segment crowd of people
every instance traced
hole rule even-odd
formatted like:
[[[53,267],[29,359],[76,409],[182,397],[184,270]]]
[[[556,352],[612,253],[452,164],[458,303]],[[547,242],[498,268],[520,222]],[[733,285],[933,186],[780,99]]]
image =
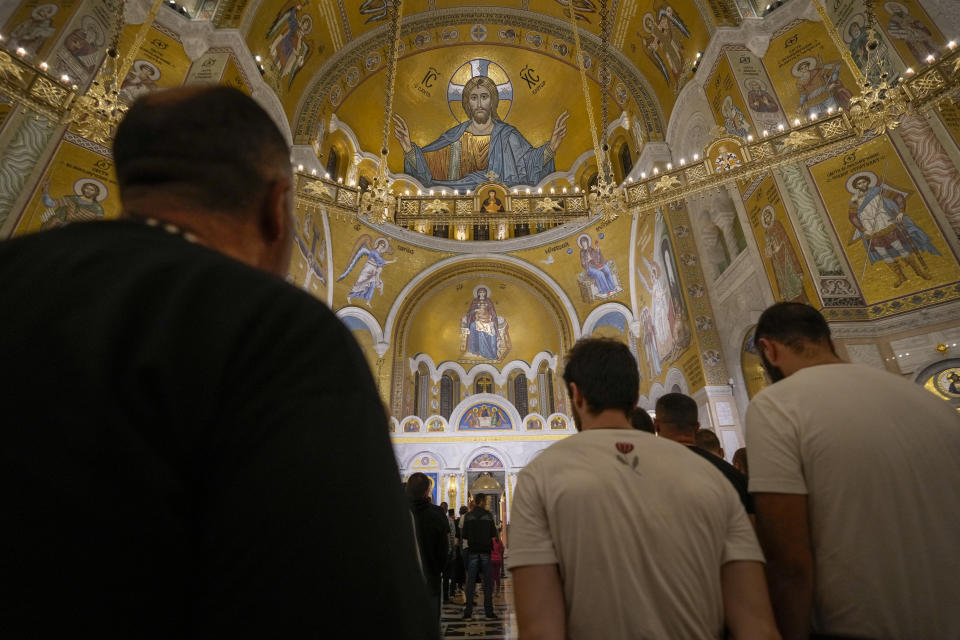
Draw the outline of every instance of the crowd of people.
[[[1,449],[0,636],[18,638],[360,637],[366,619],[391,638],[437,639],[441,604],[464,596],[463,618],[472,619],[479,580],[485,619],[496,620],[493,602],[505,561],[512,578],[521,640],[664,638],[960,638],[960,610],[953,595],[960,569],[960,417],[923,388],[881,370],[841,362],[822,314],[806,304],[778,303],[760,315],[755,342],[772,384],[753,399],[746,414],[746,445],[727,463],[714,433],[701,427],[696,400],[674,392],[658,398],[654,418],[637,406],[640,379],[630,348],[610,339],[580,339],[565,357],[563,378],[579,433],[554,443],[521,471],[514,493],[507,542],[484,494],[459,511],[432,504],[430,478],[414,472],[400,491],[385,413],[366,362],[349,332],[325,305],[282,280],[291,256],[294,186],[287,143],[256,102],[234,89],[195,87],[156,92],[136,100],[116,133],[113,152],[123,211],[121,220],[76,224],[0,243],[0,350],[4,445]]]

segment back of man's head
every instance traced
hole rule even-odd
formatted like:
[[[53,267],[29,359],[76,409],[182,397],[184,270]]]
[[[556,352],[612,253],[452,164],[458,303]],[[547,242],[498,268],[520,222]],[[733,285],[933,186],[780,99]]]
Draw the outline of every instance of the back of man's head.
[[[626,345],[618,341],[602,338],[587,338],[580,340],[572,347],[567,356],[563,377],[569,392],[571,384],[575,384],[586,402],[587,410],[594,415],[608,409],[620,411],[626,416],[636,405],[639,394],[639,375],[636,361]]]
[[[756,326],[754,341],[758,342],[762,338],[779,341],[793,351],[799,353],[810,347],[833,350],[830,328],[821,313],[811,306],[802,303],[786,302],[779,302],[766,309],[761,315]]]
[[[202,88],[190,87],[162,91],[142,97],[135,102],[118,128],[113,147],[120,196],[128,213],[146,199],[158,199],[200,212],[213,212],[240,215],[248,213],[259,205],[273,181],[290,177],[291,171],[288,146],[278,128],[263,109],[251,98],[236,89],[220,86]]]
[[[408,479],[405,488],[407,497],[414,500],[426,498],[430,490],[430,478],[423,473],[417,472],[412,474]]]
[[[648,412],[644,409],[640,407],[636,407],[631,410],[629,417],[632,427],[637,430],[651,433],[655,433],[653,421]]]
[[[478,494],[474,496],[474,504],[475,508],[484,509],[485,507],[485,502],[486,496],[483,494]]]
[[[695,400],[686,394],[674,392],[663,395],[657,401],[655,407],[656,420],[661,429],[661,434],[669,438],[672,433],[676,433],[691,436],[698,430],[699,420],[699,411]]]
[[[717,456],[723,459],[723,452],[719,440],[714,432],[708,429],[700,429],[695,433],[696,446]]]

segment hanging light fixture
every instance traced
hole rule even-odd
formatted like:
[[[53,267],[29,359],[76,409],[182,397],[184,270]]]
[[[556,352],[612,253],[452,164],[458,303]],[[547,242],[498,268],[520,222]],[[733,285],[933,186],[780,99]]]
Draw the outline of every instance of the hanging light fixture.
[[[610,170],[609,156],[601,145],[596,126],[586,73],[585,64],[575,13],[571,5],[569,16],[574,38],[576,58],[586,105],[588,119],[598,170],[597,185],[591,188],[588,198],[592,213],[599,215],[603,221],[612,221],[625,211],[626,200],[623,189],[614,184]],[[605,84],[602,77],[602,73],[607,61],[601,58],[598,73],[601,85]],[[601,16],[606,27],[606,0],[601,0]],[[605,58],[607,33],[603,33],[601,48],[602,58]],[[605,91],[601,88],[603,98],[605,99]],[[602,132],[605,138],[606,132]]]
[[[385,79],[385,112],[382,133],[380,156],[377,172],[372,181],[368,190],[361,194],[360,205],[360,212],[373,222],[381,224],[393,219],[396,211],[397,198],[392,194],[391,187],[393,180],[387,175],[387,162],[390,127],[393,115],[393,101],[396,79],[396,71],[400,45],[399,30],[402,12],[402,0],[392,0],[390,7],[389,37],[391,44],[391,53]]]
[[[70,123],[75,132],[94,142],[108,145],[117,127],[129,108],[120,97],[121,83],[133,65],[137,54],[155,20],[164,0],[154,0],[151,10],[139,29],[124,59],[120,63],[119,40],[124,23],[126,0],[108,3],[116,18],[111,42],[102,65],[86,93],[77,98],[75,107],[70,114]]]

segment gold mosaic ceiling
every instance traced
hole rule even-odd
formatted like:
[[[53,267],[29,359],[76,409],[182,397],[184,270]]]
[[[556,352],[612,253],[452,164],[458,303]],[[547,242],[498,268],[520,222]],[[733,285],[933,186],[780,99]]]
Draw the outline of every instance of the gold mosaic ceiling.
[[[558,169],[590,148],[583,97],[579,87],[568,11],[572,2],[588,57],[588,74],[599,97],[597,66],[602,5],[608,5],[612,75],[607,96],[611,121],[624,111],[637,123],[644,139],[662,139],[676,96],[690,77],[697,53],[704,50],[716,20],[703,18],[711,2],[723,5],[723,0],[508,0],[497,2],[465,2],[453,0],[404,0],[395,110],[405,115],[415,138],[432,138],[433,130],[456,124],[456,115],[447,100],[456,72],[466,64],[487,60],[509,79],[511,112],[500,111],[501,118],[540,140],[548,136],[556,115],[566,109],[574,117],[572,129],[583,133],[568,138],[558,154]],[[384,76],[390,49],[387,14],[388,0],[238,0],[222,4],[216,20],[221,28],[242,28],[251,51],[263,61],[265,78],[279,95],[292,125],[295,142],[305,144],[317,139],[318,131],[334,114],[355,132],[364,150],[377,153],[383,117]]]

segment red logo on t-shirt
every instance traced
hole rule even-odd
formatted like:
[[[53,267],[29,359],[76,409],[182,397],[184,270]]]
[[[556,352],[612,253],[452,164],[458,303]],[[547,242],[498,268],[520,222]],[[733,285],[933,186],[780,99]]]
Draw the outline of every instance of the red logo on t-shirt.
[[[632,443],[618,442],[615,446],[619,452],[625,455],[629,453],[633,450],[634,446]]]

